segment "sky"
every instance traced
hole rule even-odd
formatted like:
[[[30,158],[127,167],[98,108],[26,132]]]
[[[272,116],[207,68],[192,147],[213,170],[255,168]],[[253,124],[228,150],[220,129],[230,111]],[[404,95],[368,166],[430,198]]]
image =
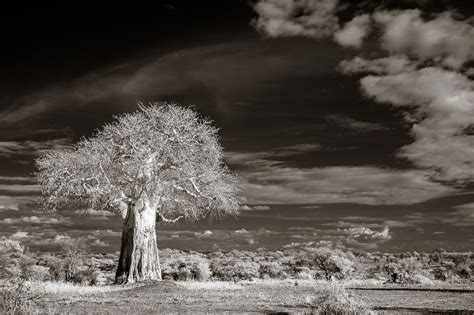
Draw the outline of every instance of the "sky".
[[[158,226],[158,246],[198,250],[276,248],[292,242],[318,241],[329,242],[355,250],[397,252],[410,250],[427,251],[443,248],[453,251],[474,250],[474,27],[474,5],[467,1],[442,0],[366,1],[353,2],[338,0],[175,1],[169,0],[141,6],[95,5],[65,3],[26,7],[14,4],[1,10],[0,29],[3,47],[0,58],[0,238],[19,238],[34,249],[53,252],[65,239],[82,238],[93,251],[114,252],[119,249],[121,220],[98,209],[88,209],[85,214],[58,215],[44,212],[35,202],[39,192],[34,176],[36,158],[47,150],[66,150],[83,137],[87,137],[118,113],[137,111],[137,102],[164,101],[195,107],[202,115],[210,117],[218,128],[229,168],[242,177],[242,211],[240,216],[217,222]]]

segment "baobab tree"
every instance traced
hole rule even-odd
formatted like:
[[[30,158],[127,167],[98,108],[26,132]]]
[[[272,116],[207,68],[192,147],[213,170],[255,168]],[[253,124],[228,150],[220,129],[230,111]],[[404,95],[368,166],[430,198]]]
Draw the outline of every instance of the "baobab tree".
[[[116,276],[116,283],[128,283],[140,281],[161,279],[161,274],[155,227],[156,222],[174,223],[181,219],[193,221],[207,217],[211,218],[237,214],[239,207],[238,190],[238,178],[229,171],[223,160],[223,150],[219,142],[218,131],[209,120],[201,117],[192,109],[166,103],[153,103],[148,106],[140,105],[138,111],[117,116],[113,122],[106,125],[89,138],[82,139],[72,150],[49,152],[37,159],[37,174],[46,207],[59,211],[88,207],[111,211],[121,216],[123,220],[121,251]]]

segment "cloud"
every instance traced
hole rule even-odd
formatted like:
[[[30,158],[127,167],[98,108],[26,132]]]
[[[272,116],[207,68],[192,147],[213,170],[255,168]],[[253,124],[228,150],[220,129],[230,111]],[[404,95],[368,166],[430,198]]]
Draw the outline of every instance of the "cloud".
[[[352,20],[345,24],[343,28],[339,30],[334,33],[334,38],[337,43],[343,46],[359,48],[362,44],[363,39],[367,36],[369,31],[370,15],[368,14],[362,14],[364,15],[359,15],[353,18]]]
[[[346,116],[336,115],[329,115],[326,117],[330,122],[335,123],[341,127],[358,131],[384,131],[389,129],[383,125],[361,121]]]
[[[415,140],[412,144],[406,145],[399,151],[398,156],[409,159],[419,166],[436,170],[436,178],[440,180],[462,182],[460,183],[474,181],[474,138],[470,130],[474,123],[474,82],[459,73],[431,67],[409,72],[386,76],[367,76],[361,80],[362,90],[369,96],[374,98],[377,102],[388,103],[406,110],[404,119],[413,124],[412,133]]]
[[[156,52],[155,56],[139,59],[67,81],[55,83],[17,98],[9,100],[10,106],[0,110],[0,127],[9,132],[11,127],[25,126],[24,130],[39,129],[47,129],[58,111],[64,111],[64,115],[83,115],[82,109],[96,111],[96,120],[109,119],[111,115],[136,109],[137,100],[147,101],[151,100],[172,101],[184,104],[196,104],[202,110],[211,109],[220,114],[238,110],[261,97],[267,101],[272,98],[268,94],[262,95],[262,87],[268,87],[268,82],[272,81],[289,80],[293,77],[328,73],[332,71],[330,63],[320,64],[309,64],[305,61],[317,55],[326,60],[334,58],[322,51],[318,54],[303,47],[289,50],[286,43],[270,41],[264,43],[265,49],[262,49],[262,43],[254,40],[233,40],[222,43],[185,48],[166,53]],[[66,127],[61,133],[45,133],[50,138],[72,136]],[[24,143],[13,142],[6,145],[15,146],[20,145],[20,151]],[[55,120],[54,124],[62,128],[63,121]],[[78,117],[72,117],[74,122]]]
[[[38,193],[39,189],[38,185],[32,184],[23,185],[19,184],[9,184],[11,185],[5,184],[0,184],[0,190],[4,193],[23,193],[27,194],[32,193]]]
[[[392,56],[374,59],[366,59],[362,57],[357,56],[352,59],[346,60],[341,61],[337,69],[344,74],[372,73],[381,74],[397,74],[405,72],[413,71],[417,69],[418,63],[413,61],[402,55],[396,55]]]
[[[95,239],[91,244],[91,245],[101,247],[107,247],[111,245],[99,239]]]
[[[36,182],[36,180],[34,177],[30,177],[12,176],[14,177],[6,176],[0,176],[0,183],[5,184],[12,184],[10,183],[17,184],[31,184]]]
[[[338,0],[259,0],[253,7],[259,17],[252,22],[256,29],[270,37],[295,36],[303,36],[315,38],[319,38],[330,37],[339,28],[338,19],[336,13]]]
[[[18,211],[21,206],[22,205],[34,202],[36,198],[36,196],[18,196],[4,195],[0,195],[0,210],[13,210]]]
[[[417,9],[412,10],[396,11],[384,11],[373,13],[373,20],[383,27],[381,39],[382,46],[392,54],[408,54],[420,60],[431,60],[451,68],[458,69],[467,61],[474,58],[474,27],[466,21],[455,20],[452,13],[448,11],[441,14],[432,20],[426,21],[421,17],[421,11]]]
[[[0,141],[0,156],[6,156],[8,157],[16,155],[38,155],[42,153],[47,151],[51,151],[62,150],[71,148],[72,144],[72,138],[59,138],[57,139],[53,139],[41,141]]]
[[[24,239],[29,238],[28,232],[20,231],[18,231],[13,234],[12,234],[10,238],[13,239]]]
[[[375,73],[360,80],[364,93],[378,102],[392,104],[403,112],[406,123],[412,126],[411,131],[415,142],[401,148],[397,153],[398,157],[410,160],[418,167],[434,171],[433,176],[436,180],[449,181],[465,184],[474,181],[474,82],[467,77],[472,72],[462,67],[474,59],[474,27],[471,20],[458,19],[451,10],[435,15],[423,15],[420,9],[383,11],[379,8],[372,13],[367,13],[356,16],[341,29],[333,26],[334,38],[342,46],[360,47],[364,38],[372,31],[378,32],[380,46],[389,55],[369,60],[360,56],[340,62],[339,70],[345,74],[366,73]],[[254,7],[259,16],[256,24],[258,29],[270,36],[289,36],[298,35],[317,38],[322,36],[313,36],[309,30],[292,17],[293,11],[303,7],[305,12],[302,16],[311,14],[314,10],[305,8],[312,2],[296,2],[294,1],[260,1]],[[276,167],[278,163],[267,161],[265,156],[259,156],[253,166]],[[338,10],[337,2],[333,1],[329,16],[334,16]],[[357,126],[346,121],[347,126]]]
[[[109,211],[92,209],[93,208],[87,208],[89,209],[84,209],[75,211],[74,214],[79,215],[98,216],[104,216],[102,217],[110,216],[114,216],[114,213],[113,213]]]
[[[274,148],[268,151],[250,152],[225,152],[225,159],[227,163],[236,165],[240,165],[248,167],[258,167],[256,166],[264,167],[271,164],[279,164],[278,159],[299,155],[305,154],[305,153],[317,151],[322,149],[322,146],[318,144],[305,143],[288,146]]]
[[[256,205],[254,206],[244,205],[241,207],[241,211],[255,211],[253,210],[262,211],[266,211],[272,209],[268,206],[264,205]]]
[[[268,206],[264,205],[256,205],[258,206],[254,206],[253,209],[255,210],[264,211],[272,209]]]
[[[377,240],[386,241],[391,239],[391,236],[389,232],[389,227],[385,226],[383,230],[379,232],[371,229],[367,227],[356,227],[345,229],[344,228],[343,232],[348,234],[351,237],[359,240],[372,241]]]
[[[373,205],[382,204],[388,205],[393,204],[412,204],[443,196],[455,192],[456,190],[430,180],[430,173],[424,171],[408,170],[397,170],[366,166],[362,167],[346,166],[302,168],[286,166],[283,162],[273,161],[262,158],[256,163],[253,157],[262,155],[258,152],[253,153],[236,153],[237,159],[233,159],[234,163],[238,162],[241,168],[240,173],[244,180],[243,189],[243,194],[251,204],[268,204],[339,203],[356,203]]]
[[[69,220],[64,218],[59,219],[55,218],[42,217],[32,216],[21,216],[23,217],[15,218],[5,218],[2,220],[0,220],[0,224],[24,224],[22,223],[31,224],[60,224],[69,223]]]

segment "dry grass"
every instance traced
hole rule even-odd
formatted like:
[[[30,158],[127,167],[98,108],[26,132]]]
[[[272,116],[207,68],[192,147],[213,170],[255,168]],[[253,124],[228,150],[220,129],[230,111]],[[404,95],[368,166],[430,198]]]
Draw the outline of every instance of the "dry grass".
[[[307,302],[313,309],[319,313],[328,314],[371,314],[371,310],[361,301],[353,297],[346,288],[344,283],[334,281],[326,283],[323,287],[315,288],[315,296],[307,298]]]
[[[372,309],[384,309],[400,314],[406,312],[409,307],[422,311],[431,310],[472,310],[474,306],[470,293],[440,292],[376,291],[362,290],[351,290],[350,288],[364,283],[359,281],[342,281],[335,284],[324,281],[292,280],[260,280],[234,282],[212,281],[185,281],[181,282],[165,281],[140,285],[113,286],[93,287],[58,282],[40,283],[36,284],[45,294],[42,304],[42,313],[99,313],[118,314],[134,312],[138,314],[173,313],[263,313],[280,312],[299,313],[333,311],[341,310],[345,313],[363,313],[368,311],[361,302],[365,302]]]
[[[192,290],[203,290],[201,289],[208,290],[238,290],[244,288],[243,284],[241,283],[237,283],[226,281],[201,281],[203,282],[195,281],[181,281],[176,283],[181,287]]]
[[[109,285],[105,286],[90,286],[65,282],[54,282],[48,281],[46,282],[31,282],[31,287],[46,294],[51,295],[64,295],[71,296],[92,295],[104,293],[107,293],[124,290],[133,288],[130,286],[113,286]]]

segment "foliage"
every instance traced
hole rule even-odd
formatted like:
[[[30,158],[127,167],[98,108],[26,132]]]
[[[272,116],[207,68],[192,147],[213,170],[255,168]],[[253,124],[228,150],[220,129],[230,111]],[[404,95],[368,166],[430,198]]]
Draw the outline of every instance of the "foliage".
[[[325,286],[320,289],[316,290],[316,295],[308,300],[314,311],[320,314],[354,314],[369,313],[370,309],[363,303],[354,299],[345,288],[343,284],[335,281],[331,281]]]
[[[164,250],[160,252],[162,257],[161,259],[162,263],[161,264],[162,278],[166,280],[179,280],[183,281],[188,280],[197,280],[201,281],[208,280],[210,276],[209,262],[204,255],[197,253],[186,253],[175,250]]]
[[[75,277],[83,263],[83,259],[84,255],[81,249],[81,242],[77,240],[71,241],[63,243],[62,248],[62,252],[64,256],[63,261],[63,268],[65,276],[65,281],[74,281]]]
[[[353,255],[346,253],[339,249],[324,247],[313,247],[305,246],[296,256],[296,265],[303,266],[308,266],[316,269],[316,276],[327,280],[347,278],[353,270],[355,257]]]
[[[163,217],[182,215],[189,220],[196,220],[208,214],[215,216],[226,214],[236,214],[239,208],[237,178],[231,174],[223,161],[223,152],[218,140],[218,129],[212,126],[211,121],[201,117],[192,109],[166,103],[154,103],[147,107],[141,105],[139,111],[123,114],[115,117],[115,121],[106,125],[89,139],[82,139],[72,150],[48,152],[37,160],[38,171],[37,175],[47,207],[58,210],[81,206],[110,210],[125,217],[127,210],[139,200],[143,200]]]
[[[30,314],[34,313],[36,309],[36,305],[41,295],[33,291],[30,284],[28,283],[26,278],[19,277],[15,277],[7,281],[6,285],[2,291],[2,299],[1,304],[0,313],[5,314],[10,314],[14,315],[19,314]]]
[[[413,259],[404,259],[397,262],[389,262],[384,264],[383,269],[387,277],[387,282],[392,283],[404,284],[413,283],[417,283],[415,275],[420,272],[421,266],[419,262]]]
[[[260,278],[282,279],[287,279],[288,275],[285,270],[285,268],[281,263],[273,261],[264,261],[260,263],[259,272]]]
[[[42,257],[42,261],[45,266],[49,269],[49,280],[56,281],[57,281],[61,280],[65,278],[64,265],[64,261],[62,258],[55,256],[50,255],[46,255]]]
[[[250,259],[239,259],[237,251],[233,251],[227,255],[218,255],[212,258],[210,266],[212,275],[213,277],[221,280],[228,281],[250,280],[259,277],[259,271],[260,265]]]

